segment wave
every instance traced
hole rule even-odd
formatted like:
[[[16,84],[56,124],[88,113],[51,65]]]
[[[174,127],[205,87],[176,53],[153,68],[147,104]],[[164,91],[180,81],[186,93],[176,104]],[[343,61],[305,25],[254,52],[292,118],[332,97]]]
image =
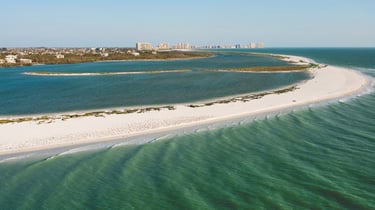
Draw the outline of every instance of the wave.
[[[107,145],[104,143],[100,144],[98,144],[83,146],[75,148],[70,149],[53,156],[50,157],[46,160],[52,159],[56,157],[73,154],[91,151],[98,150],[104,150],[109,148],[113,145]]]
[[[22,155],[21,153],[21,155],[11,156],[7,157],[5,154],[5,157],[0,157],[0,163],[10,162],[14,161],[15,162],[17,161],[26,159],[31,157],[35,154],[31,153],[30,154],[26,154]]]
[[[190,72],[191,70],[184,69],[182,70],[164,70],[146,71],[126,72],[89,72],[75,73],[63,72],[65,73],[59,72],[24,72],[23,74],[27,75],[38,76],[101,76],[120,75],[128,75],[147,74],[153,74],[172,73],[179,73]]]

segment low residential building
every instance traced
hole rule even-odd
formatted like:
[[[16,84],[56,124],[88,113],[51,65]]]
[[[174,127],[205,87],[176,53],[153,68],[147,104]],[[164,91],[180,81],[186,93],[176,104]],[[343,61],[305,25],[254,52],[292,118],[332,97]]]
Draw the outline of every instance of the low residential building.
[[[152,46],[151,43],[143,42],[139,42],[137,43],[136,44],[136,48],[138,51],[147,50],[152,50]]]
[[[21,58],[20,61],[21,64],[32,64],[32,60],[30,59],[25,59]]]
[[[15,64],[16,63],[17,55],[7,55],[5,58],[6,63]]]
[[[65,56],[61,54],[57,54],[56,57],[58,59],[63,59],[64,57]]]
[[[100,53],[101,57],[108,57],[109,55],[109,53],[101,53],[101,55]]]
[[[102,52],[102,53],[106,51],[106,48],[100,48],[102,47],[98,48],[95,48],[95,51],[98,52]]]
[[[5,60],[4,59],[0,59],[0,64],[4,64],[5,62]]]
[[[140,53],[138,52],[132,52],[131,54],[134,56],[140,56]]]

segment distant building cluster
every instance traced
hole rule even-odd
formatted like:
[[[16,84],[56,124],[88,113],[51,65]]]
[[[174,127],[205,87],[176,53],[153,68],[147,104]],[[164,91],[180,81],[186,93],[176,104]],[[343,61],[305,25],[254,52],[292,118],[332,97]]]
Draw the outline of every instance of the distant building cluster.
[[[245,45],[238,44],[232,45],[213,45],[195,46],[185,42],[178,43],[170,46],[168,43],[160,43],[154,47],[153,47],[151,43],[147,42],[137,42],[136,45],[136,50],[138,51],[142,51],[163,50],[178,50],[199,49],[219,49],[217,48],[226,49],[233,49],[248,48],[252,49],[259,48],[264,48],[264,43],[262,42],[254,43],[256,42],[250,42],[249,44]]]
[[[230,45],[207,45],[199,48],[206,49],[251,49],[260,48],[264,48],[264,43],[262,42],[254,43],[256,42],[250,42],[249,44],[245,45],[240,44]]]
[[[32,64],[32,60],[31,59],[21,58],[18,59],[18,55],[8,54],[10,55],[6,55],[4,59],[0,59],[0,64],[16,64],[17,62],[17,61],[21,64],[26,64],[24,65],[31,64]]]
[[[48,55],[53,56],[56,60],[64,59],[68,56],[72,55],[73,56],[96,55],[103,57],[108,57],[112,55],[127,54],[135,56],[139,56],[144,51],[149,51],[153,54],[157,54],[158,51],[182,50],[201,49],[227,49],[250,48],[264,48],[264,43],[262,42],[254,43],[256,42],[251,42],[245,45],[238,44],[232,45],[208,45],[202,46],[192,45],[187,42],[182,42],[172,45],[171,45],[166,42],[162,42],[158,44],[154,47],[151,43],[147,42],[137,42],[135,48],[105,48],[101,47],[97,48],[47,48],[43,47],[37,48],[13,48],[9,49],[5,48],[0,48],[0,66],[9,65],[32,65],[34,60],[30,59],[36,57],[33,55]]]
[[[160,43],[155,47],[153,47],[151,43],[147,42],[137,42],[136,45],[136,50],[139,51],[144,51],[161,50],[175,50],[180,49],[178,50],[187,49],[192,49],[193,47],[188,43],[179,43],[175,45],[170,46],[168,43],[162,42],[164,43]]]
[[[66,58],[67,55],[79,56],[90,55],[98,55],[102,57],[108,57],[112,54],[126,54],[130,48],[102,48],[104,47],[96,48],[49,48],[41,47],[39,48],[0,48],[0,66],[7,65],[29,65],[33,64],[33,60],[29,59],[36,55],[43,55],[52,56],[57,60]],[[137,53],[134,54],[137,56]]]

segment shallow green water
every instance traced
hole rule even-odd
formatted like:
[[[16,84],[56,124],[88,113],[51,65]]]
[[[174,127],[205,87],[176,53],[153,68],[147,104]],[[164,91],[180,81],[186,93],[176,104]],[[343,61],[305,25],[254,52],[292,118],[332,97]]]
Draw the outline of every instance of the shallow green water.
[[[170,139],[137,146],[128,146],[56,157],[51,159],[35,160],[30,159],[21,161],[0,163],[0,209],[375,209],[375,94],[372,92],[352,99],[300,109],[287,113],[261,118],[235,126],[188,134]],[[373,77],[375,62],[369,57],[365,66],[353,61],[351,65]],[[359,54],[358,49],[335,49],[330,57],[340,57],[340,52],[352,51],[352,58]],[[310,57],[319,61],[320,57],[326,54],[328,49],[313,49]],[[332,59],[325,63],[341,65],[340,59]],[[307,49],[300,49],[300,54],[306,54]],[[290,52],[299,52],[296,48]]]

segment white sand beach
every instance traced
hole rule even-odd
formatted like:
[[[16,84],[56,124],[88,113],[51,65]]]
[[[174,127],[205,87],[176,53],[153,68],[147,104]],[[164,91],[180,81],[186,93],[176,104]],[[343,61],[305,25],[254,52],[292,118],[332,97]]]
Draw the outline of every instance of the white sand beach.
[[[31,151],[43,150],[60,147],[120,139],[126,142],[128,137],[149,134],[162,131],[171,131],[179,128],[203,125],[243,117],[251,116],[256,114],[272,112],[296,106],[301,106],[357,94],[365,89],[369,82],[368,78],[356,71],[348,69],[332,66],[321,66],[321,68],[315,68],[310,70],[313,78],[307,81],[297,85],[297,90],[276,94],[270,94],[258,99],[250,100],[245,102],[240,101],[223,104],[216,104],[209,106],[204,106],[193,108],[183,104],[176,105],[174,110],[163,109],[159,111],[150,111],[142,113],[116,114],[106,115],[103,117],[87,116],[64,120],[52,120],[51,122],[39,123],[36,121],[30,121],[15,123],[0,124],[0,155]],[[287,56],[289,61],[291,61],[302,64],[310,63],[312,61],[305,58],[294,56]]]

